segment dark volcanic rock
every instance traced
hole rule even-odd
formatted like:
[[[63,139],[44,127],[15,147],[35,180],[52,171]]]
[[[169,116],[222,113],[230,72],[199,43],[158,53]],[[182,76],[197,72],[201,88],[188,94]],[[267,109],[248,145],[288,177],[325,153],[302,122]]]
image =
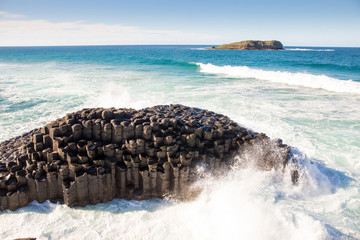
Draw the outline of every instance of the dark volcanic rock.
[[[59,200],[70,206],[82,206],[109,201],[116,197],[131,199],[143,199],[162,196],[171,193],[175,196],[184,196],[190,184],[199,177],[196,170],[199,165],[212,173],[229,169],[234,162],[234,156],[255,149],[257,154],[255,166],[262,170],[283,169],[291,157],[290,148],[279,140],[272,141],[264,134],[258,134],[242,127],[225,116],[210,111],[178,105],[162,105],[140,110],[109,108],[85,109],[67,115],[48,124],[40,129],[36,129],[22,136],[0,143],[0,209],[14,210],[32,201]],[[295,184],[300,174],[292,171],[291,179]]]

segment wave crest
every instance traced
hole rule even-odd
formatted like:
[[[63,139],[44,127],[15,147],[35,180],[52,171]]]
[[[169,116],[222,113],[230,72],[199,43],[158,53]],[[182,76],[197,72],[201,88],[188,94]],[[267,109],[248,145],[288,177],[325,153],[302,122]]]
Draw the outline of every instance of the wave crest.
[[[295,73],[284,71],[274,71],[250,68],[246,66],[218,66],[211,64],[196,63],[200,68],[200,72],[211,74],[215,74],[224,75],[228,77],[239,78],[251,78],[273,82],[278,83],[282,83],[295,86],[299,86],[312,88],[317,89],[323,89],[328,91],[337,92],[351,93],[356,94],[360,94],[360,83],[350,80],[342,80],[334,78],[324,75],[317,75],[306,73],[301,73],[299,72]]]

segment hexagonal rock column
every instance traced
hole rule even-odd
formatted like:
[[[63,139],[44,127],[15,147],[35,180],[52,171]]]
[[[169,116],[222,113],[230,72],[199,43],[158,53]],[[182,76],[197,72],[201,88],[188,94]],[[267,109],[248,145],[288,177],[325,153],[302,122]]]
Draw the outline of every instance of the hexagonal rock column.
[[[197,167],[213,172],[229,168],[234,161],[234,156],[256,147],[259,157],[255,165],[261,169],[283,168],[291,157],[290,148],[279,140],[272,141],[264,134],[259,134],[240,126],[225,116],[206,110],[178,105],[161,105],[140,110],[128,109],[103,108],[85,109],[69,114],[48,124],[40,129],[36,129],[22,136],[0,143],[0,210],[14,210],[27,204],[32,201],[59,200],[72,207],[109,201],[115,197],[131,199],[145,199],[153,197],[162,197],[168,194],[179,196],[186,193],[188,186],[198,178]],[[293,182],[297,181],[299,174],[295,171],[290,174]]]

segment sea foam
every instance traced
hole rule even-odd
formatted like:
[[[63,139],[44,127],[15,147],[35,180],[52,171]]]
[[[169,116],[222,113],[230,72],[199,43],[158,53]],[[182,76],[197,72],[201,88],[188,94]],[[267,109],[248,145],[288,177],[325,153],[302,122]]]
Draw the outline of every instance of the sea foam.
[[[269,92],[269,81],[257,80],[250,76],[250,81],[217,78],[210,75],[201,76],[191,68],[175,67],[185,72],[176,72],[164,65],[151,65],[151,71],[143,71],[143,64],[139,64],[134,68],[104,64],[97,65],[93,63],[79,64],[74,61],[69,63],[57,62],[1,64],[0,90],[3,101],[0,110],[0,142],[40,126],[69,112],[90,107],[129,107],[137,109],[158,104],[180,103],[207,109],[226,115],[247,127],[266,133],[271,137],[281,137],[285,143],[295,146],[310,156],[323,160],[326,166],[345,172],[333,171],[308,160],[301,163],[301,182],[294,187],[286,176],[290,168],[285,169],[285,173],[272,171],[262,172],[249,168],[232,170],[222,179],[206,179],[207,186],[197,200],[187,202],[165,201],[157,199],[142,201],[132,201],[117,199],[107,203],[87,206],[83,208],[70,208],[65,205],[49,203],[33,204],[13,212],[8,211],[0,213],[0,239],[13,239],[17,237],[37,237],[43,239],[214,239],[224,238],[233,239],[359,239],[360,212],[358,144],[359,136],[359,95],[349,94],[335,94],[326,91],[320,94],[315,90],[308,92],[283,90],[285,85],[278,83],[272,85]],[[205,55],[190,61],[203,62],[207,59]],[[266,77],[278,72],[261,70]],[[222,67],[213,66],[223,70],[216,74],[227,76]],[[232,62],[233,66],[241,64],[240,59]],[[347,180],[346,176],[356,177],[351,181]],[[23,101],[33,105],[24,107]],[[282,56],[292,52],[281,51]],[[348,82],[335,78],[335,82]],[[279,72],[280,76],[285,75],[289,72]],[[287,82],[289,90],[294,86]],[[301,55],[309,57],[304,50]],[[253,58],[253,63],[262,58]]]
[[[307,87],[317,89],[323,89],[328,91],[349,93],[356,94],[360,94],[360,83],[350,80],[342,80],[334,78],[324,75],[316,75],[308,73],[280,71],[274,71],[251,68],[246,66],[217,66],[212,64],[196,63],[200,68],[200,72],[211,74],[223,75],[227,77],[240,78],[250,78],[269,81],[271,82],[288,84],[289,85]]]
[[[288,171],[258,171],[251,167],[243,168],[236,166],[223,177],[205,176],[194,188],[202,187],[202,192],[196,199],[186,202],[156,199],[140,201],[117,199],[107,203],[74,208],[48,202],[40,204],[34,202],[28,206],[12,212],[0,213],[1,230],[0,235],[2,239],[28,236],[37,237],[41,239],[167,239],[300,239],[325,239],[330,238],[327,227],[320,221],[309,214],[305,214],[302,208],[304,204],[303,200],[326,193],[332,184],[328,181],[326,176],[315,167],[304,166],[304,171],[301,176],[301,180],[310,179],[314,184],[300,184],[296,186],[289,184]],[[302,204],[294,208],[287,198]]]

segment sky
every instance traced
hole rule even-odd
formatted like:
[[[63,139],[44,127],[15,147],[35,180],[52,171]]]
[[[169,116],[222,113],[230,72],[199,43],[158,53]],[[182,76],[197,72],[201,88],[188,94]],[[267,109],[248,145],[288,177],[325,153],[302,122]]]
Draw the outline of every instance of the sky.
[[[286,46],[305,46],[360,47],[360,0],[260,0],[252,1],[234,0],[208,1],[200,0],[125,0],[0,0],[0,46],[46,46],[69,45],[115,45],[160,44],[187,44],[216,45],[245,40],[279,40]]]

